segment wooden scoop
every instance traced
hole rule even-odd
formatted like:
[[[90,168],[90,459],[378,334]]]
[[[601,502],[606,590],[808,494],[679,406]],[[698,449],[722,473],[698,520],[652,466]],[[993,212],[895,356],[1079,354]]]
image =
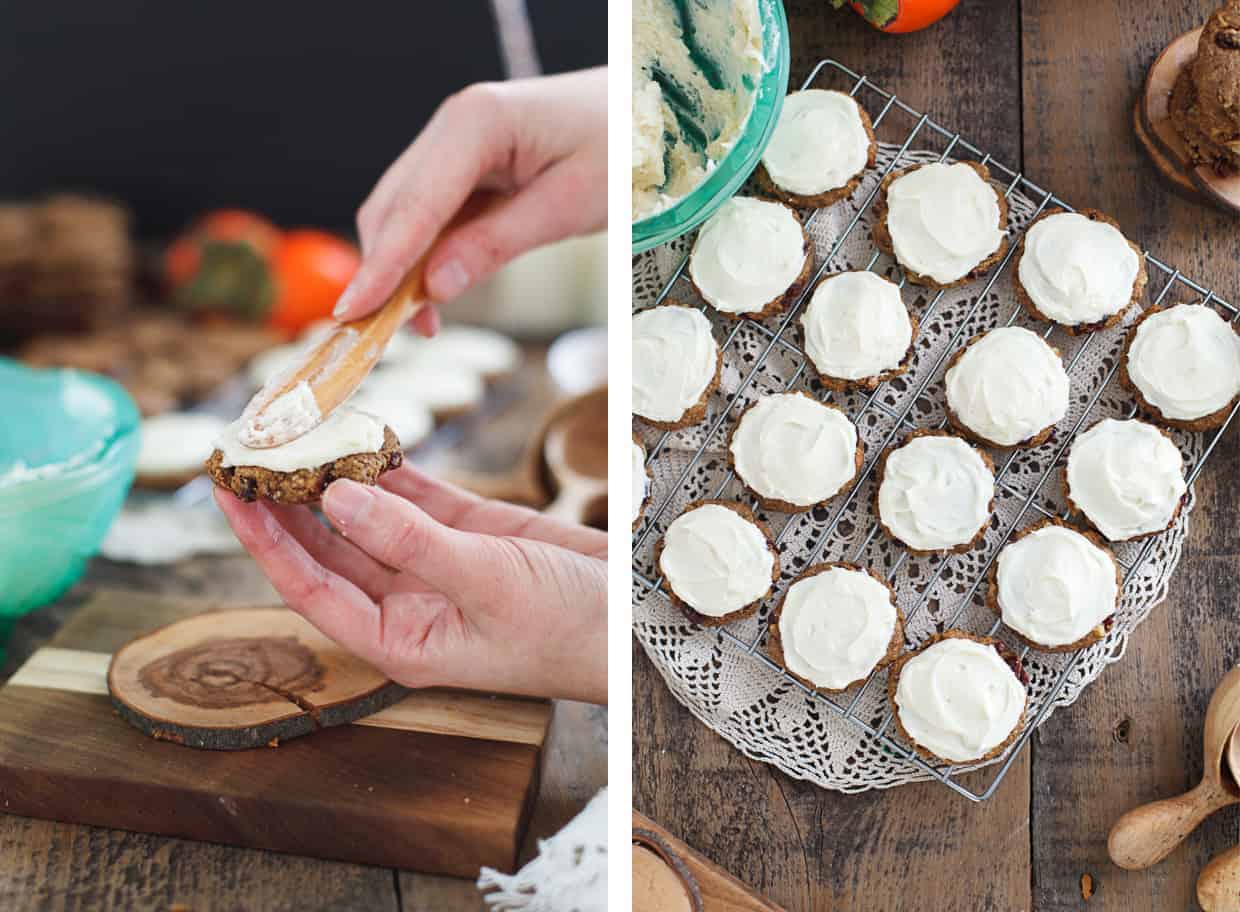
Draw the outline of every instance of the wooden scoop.
[[[1113,862],[1122,868],[1134,870],[1150,867],[1167,857],[1205,817],[1226,806],[1240,802],[1240,787],[1237,776],[1240,772],[1240,746],[1237,742],[1240,723],[1240,666],[1227,673],[1217,687],[1208,706],[1204,729],[1204,770],[1201,782],[1192,790],[1182,795],[1140,806],[1123,815],[1112,828],[1108,840],[1108,852]]]
[[[395,332],[427,304],[426,267],[432,248],[416,261],[380,309],[357,320],[342,323],[291,372],[285,372],[270,380],[254,397],[243,412],[244,423],[238,437],[244,445],[254,448],[270,448],[287,443],[310,431],[353,394],[378,361]],[[471,197],[441,231],[442,237],[464,223],[478,217],[503,199],[487,193]],[[287,410],[271,406],[278,400],[287,405],[298,398],[307,406],[304,383],[316,408],[294,409],[292,421]]]
[[[1240,908],[1240,845],[1222,853],[1211,860],[1199,875],[1196,888],[1197,898],[1204,912],[1228,912]],[[1230,739],[1226,759],[1234,777],[1240,769],[1240,739],[1234,731]]]
[[[583,523],[607,495],[607,391],[603,388],[577,399],[570,410],[549,428],[543,444],[543,454],[547,471],[558,494],[544,509],[545,514],[567,521]]]

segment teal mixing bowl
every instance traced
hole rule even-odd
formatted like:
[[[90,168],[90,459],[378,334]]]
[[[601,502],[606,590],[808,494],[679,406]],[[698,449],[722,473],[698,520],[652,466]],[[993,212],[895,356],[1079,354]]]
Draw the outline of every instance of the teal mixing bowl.
[[[72,370],[34,370],[0,357],[0,644],[15,618],[57,598],[80,577],[89,558],[96,553],[133,480],[140,439],[140,418],[136,405],[121,386],[104,377]]]
[[[696,227],[713,213],[740,188],[756,167],[775,127],[788,88],[790,55],[787,19],[781,0],[757,0],[763,35],[764,66],[749,119],[736,143],[700,185],[673,206],[632,225],[632,252],[636,254],[672,240]]]

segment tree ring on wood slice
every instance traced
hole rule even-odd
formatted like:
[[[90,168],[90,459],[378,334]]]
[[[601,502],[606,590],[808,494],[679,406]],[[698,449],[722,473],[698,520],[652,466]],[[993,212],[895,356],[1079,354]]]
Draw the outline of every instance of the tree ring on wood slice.
[[[130,641],[113,655],[108,672],[108,688],[115,708],[125,720],[153,738],[202,749],[236,750],[267,746],[370,715],[400,700],[410,692],[328,639],[303,618],[285,607],[212,611],[167,625]]]
[[[633,829],[632,834],[633,867],[632,872],[633,908],[661,912],[705,912],[698,883],[683,861],[659,835],[647,829]]]

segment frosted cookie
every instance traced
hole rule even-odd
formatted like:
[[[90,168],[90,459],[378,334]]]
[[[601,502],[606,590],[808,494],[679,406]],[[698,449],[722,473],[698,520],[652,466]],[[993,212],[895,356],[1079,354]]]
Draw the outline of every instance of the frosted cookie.
[[[919,428],[884,454],[878,467],[878,484],[875,498],[877,515],[884,532],[910,549],[913,554],[958,553],[972,549],[984,536],[992,512],[995,488],[994,465],[987,454],[947,431]]]
[[[1016,654],[999,640],[951,630],[930,638],[921,648],[898,659],[892,666],[888,678],[888,695],[899,731],[925,759],[950,763],[970,763],[996,757],[1014,741],[1021,728],[1028,699],[1028,678]]]
[[[947,418],[954,426],[976,442],[993,447],[1030,447],[1042,444],[1049,438],[1055,426],[1067,414],[1070,382],[1058,352],[1039,335],[1022,327],[1009,326],[994,329],[975,337],[949,360],[945,377]]]
[[[1095,210],[1081,210],[1075,213],[1054,209],[1043,214],[1031,224],[1016,255],[1014,286],[1018,300],[1034,317],[1061,325],[1071,334],[1099,331],[1116,325],[1143,293],[1147,280],[1143,257],[1139,249],[1124,236],[1113,219]]]
[[[779,561],[768,530],[744,505],[726,501],[705,500],[693,503],[669,526],[659,546],[658,562],[670,598],[693,622],[707,626],[718,626],[752,614],[770,591],[779,574]]]
[[[632,530],[636,530],[649,497],[651,479],[646,464],[647,455],[645,448],[639,438],[634,433],[631,443],[631,478]]]
[[[718,385],[722,354],[713,336],[710,321],[696,309],[677,304],[668,304],[638,312],[632,318],[632,413],[652,425],[666,430],[682,428],[696,423],[704,419],[710,395]]]
[[[794,211],[785,204],[747,197],[733,197],[724,203],[706,222],[698,233],[689,258],[688,276],[701,297],[719,312],[730,317],[763,318],[781,311],[799,295],[809,277],[813,260],[809,239]]]
[[[1134,540],[1162,532],[1173,524],[1180,511],[1187,490],[1181,452],[1165,431],[1138,420],[1120,420],[1108,418],[1099,421],[1073,441],[1063,473],[1064,494],[1069,506],[1107,539],[1114,542]]]
[[[1169,307],[1149,309],[1136,321],[1130,331],[1120,366],[1121,381],[1134,392],[1141,408],[1162,423],[1192,431],[1208,430],[1223,425],[1240,394],[1240,335],[1213,309],[1203,305],[1182,304]]]
[[[479,375],[485,380],[490,381],[512,373],[521,365],[521,349],[511,338],[493,330],[461,324],[444,325],[434,337],[410,337],[390,358],[393,362],[414,364],[425,363],[460,368]]]
[[[876,208],[878,219],[873,230],[875,245],[895,257],[910,282],[940,288],[963,284],[981,275],[1006,253],[1007,200],[989,182],[989,169],[975,162],[944,163],[938,162],[901,169],[887,176],[882,182]]]
[[[349,406],[377,417],[390,427],[399,439],[406,451],[411,450],[426,439],[434,429],[435,420],[429,408],[412,393],[403,391],[395,384],[376,383],[376,377],[372,374],[349,400]]]
[[[175,489],[203,473],[203,464],[214,448],[215,441],[227,425],[226,421],[212,415],[189,413],[167,413],[142,419],[140,430],[141,443],[136,466],[135,486],[156,489]]]
[[[287,444],[261,449],[246,447],[238,438],[244,419],[229,424],[216,442],[216,448],[207,460],[206,471],[216,485],[228,489],[244,501],[266,499],[282,503],[301,504],[317,502],[331,481],[346,478],[365,484],[375,484],[382,473],[401,466],[403,459],[399,438],[380,419],[342,405],[313,429]]]
[[[895,660],[903,648],[903,619],[892,588],[869,569],[847,563],[824,563],[808,569],[791,584],[774,615],[767,649],[773,660],[808,687],[830,693],[844,691]]]
[[[800,320],[805,352],[823,385],[838,391],[853,388],[873,389],[883,382],[906,371],[912,358],[912,343],[918,325],[904,305],[898,286],[871,271],[840,273],[826,277],[817,285]]]
[[[408,399],[416,400],[438,421],[447,421],[477,410],[485,401],[486,387],[481,375],[460,365],[454,366],[441,362],[423,362],[416,359],[374,371],[366,380],[367,394],[390,402]]]
[[[843,92],[813,89],[790,93],[785,99],[777,124],[763,155],[758,171],[758,179],[765,188],[792,205],[819,207],[828,206],[848,197],[855,191],[865,170],[875,165],[877,144],[869,116],[852,97]]]
[[[1055,518],[1047,518],[1014,535],[999,553],[990,575],[987,604],[1020,639],[1037,649],[1053,652],[1075,651],[1104,638],[1117,605],[1120,587],[1120,570],[1111,552],[1095,534],[1078,530]]]
[[[738,478],[758,499],[763,508],[785,512],[803,512],[825,502],[845,489],[855,477],[863,462],[863,444],[854,425],[840,408],[820,402],[801,391],[767,395],[746,408],[734,427],[729,444],[729,460]]]

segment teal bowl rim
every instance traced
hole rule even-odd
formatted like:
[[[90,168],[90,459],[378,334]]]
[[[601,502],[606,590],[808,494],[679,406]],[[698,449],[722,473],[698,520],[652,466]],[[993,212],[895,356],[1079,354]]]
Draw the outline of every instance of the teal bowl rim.
[[[632,224],[632,254],[637,254],[675,239],[697,227],[740,188],[756,168],[774,130],[787,92],[790,72],[790,43],[787,19],[782,0],[757,0],[762,17],[764,57],[771,48],[772,36],[776,41],[774,63],[762,75],[749,120],[736,144],[701,184],[669,209]],[[769,114],[758,133],[749,132],[756,119],[761,114]]]
[[[70,368],[39,369],[28,368],[32,373],[52,375],[71,375],[76,382],[87,383],[100,391],[111,401],[116,414],[116,425],[108,435],[100,439],[96,451],[77,462],[70,456],[68,467],[47,478],[38,477],[0,486],[0,515],[11,515],[45,504],[60,501],[92,485],[129,475],[128,485],[135,471],[136,448],[127,466],[118,461],[124,454],[124,445],[137,436],[141,423],[141,417],[136,405],[124,387],[106,376]]]

